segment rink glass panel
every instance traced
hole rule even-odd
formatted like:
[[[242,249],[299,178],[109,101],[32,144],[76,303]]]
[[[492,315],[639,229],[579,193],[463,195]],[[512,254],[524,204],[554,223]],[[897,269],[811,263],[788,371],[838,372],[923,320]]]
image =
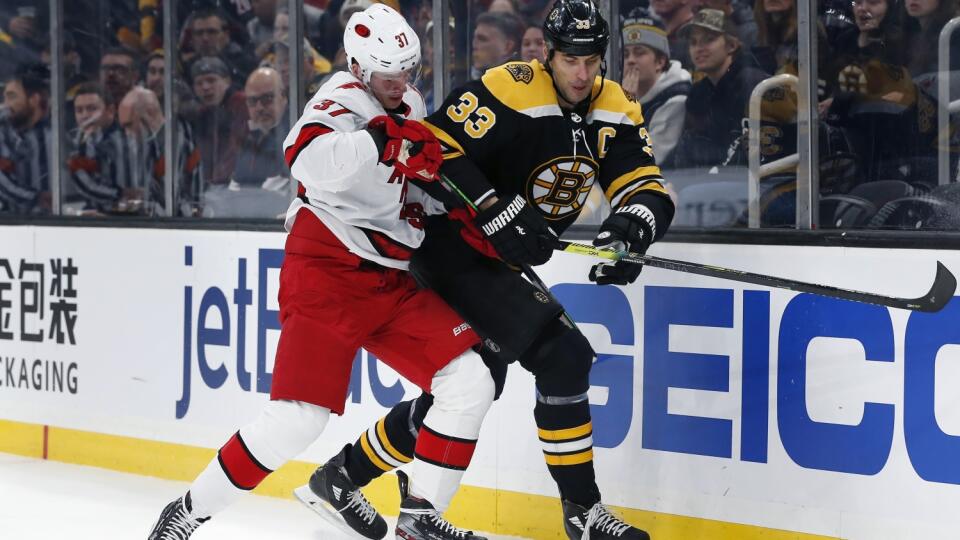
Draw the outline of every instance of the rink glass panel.
[[[278,156],[287,127],[328,74],[343,67],[339,2],[280,0],[254,3],[183,0],[154,6],[149,2],[93,0],[13,3],[2,15],[32,19],[34,48],[25,53],[3,49],[5,67],[28,61],[51,63],[51,23],[63,52],[50,71],[46,117],[51,127],[33,161],[14,181],[38,191],[32,202],[2,209],[7,216],[61,215],[74,217],[215,219],[276,222],[296,190],[288,172],[272,164],[248,161],[250,148],[273,148]],[[795,75],[801,90],[776,86],[763,94],[757,119],[756,224],[762,228],[877,229],[956,229],[957,157],[952,100],[956,41],[950,37],[956,8],[934,1],[930,12],[882,0],[840,1],[758,0],[733,2],[731,20],[754,24],[756,33],[742,32],[737,61],[768,76]],[[695,106],[689,108],[682,136],[695,141],[691,148],[726,148],[717,163],[674,156],[657,156],[677,204],[676,229],[710,230],[749,227],[750,137],[748,111],[726,107],[729,130],[703,130],[714,119],[697,117]],[[479,21],[492,5],[510,11],[510,2],[467,1],[443,4],[447,24],[434,25],[440,3],[403,2],[403,12],[423,43],[423,70],[417,84],[431,111],[443,93],[479,74],[486,44],[477,34]],[[250,141],[250,106],[263,108],[271,98],[258,91],[250,103],[244,94],[251,71],[262,65],[281,73],[282,90],[272,98],[274,134]],[[624,83],[629,24],[636,16],[634,0],[604,0],[599,3],[616,37],[607,58],[609,77]],[[546,2],[518,1],[517,11],[525,27],[536,26]],[[594,228],[608,213],[601,196],[581,223]],[[446,68],[436,77],[434,42],[443,40],[447,51]],[[198,58],[215,55],[222,60],[194,70]],[[210,9],[220,7],[224,23],[210,25]],[[691,52],[681,41],[674,43],[673,58]],[[151,103],[159,103],[160,115],[150,115]],[[12,151],[5,161],[22,165]],[[520,46],[508,57],[523,57]],[[739,88],[740,104],[748,88]],[[703,76],[693,69],[694,84]]]

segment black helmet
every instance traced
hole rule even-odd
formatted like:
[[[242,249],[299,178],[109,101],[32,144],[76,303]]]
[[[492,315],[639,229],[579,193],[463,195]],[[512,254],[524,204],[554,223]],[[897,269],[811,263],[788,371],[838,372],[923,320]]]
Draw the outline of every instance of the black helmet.
[[[547,16],[543,27],[548,49],[557,51],[576,56],[586,56],[594,54],[604,55],[609,39],[609,26],[592,0],[557,0]]]

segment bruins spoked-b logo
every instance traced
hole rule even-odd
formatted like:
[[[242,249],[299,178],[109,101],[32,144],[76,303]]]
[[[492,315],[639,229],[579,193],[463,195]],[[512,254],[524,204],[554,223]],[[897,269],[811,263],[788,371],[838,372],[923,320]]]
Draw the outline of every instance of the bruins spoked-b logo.
[[[587,198],[598,173],[598,164],[590,158],[583,156],[565,156],[550,161],[538,167],[530,176],[527,183],[527,199],[540,208],[547,219],[561,219],[580,210]]]
[[[504,66],[504,67],[510,74],[516,82],[521,82],[528,84],[533,80],[533,69],[528,65],[520,63],[511,63]]]

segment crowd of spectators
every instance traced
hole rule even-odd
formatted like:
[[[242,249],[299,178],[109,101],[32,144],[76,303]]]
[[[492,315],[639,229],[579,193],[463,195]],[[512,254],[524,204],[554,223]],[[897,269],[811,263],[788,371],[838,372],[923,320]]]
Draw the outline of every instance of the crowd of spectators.
[[[302,65],[291,66],[288,3],[284,0],[176,0],[176,44],[163,49],[162,0],[72,0],[64,4],[62,75],[66,92],[66,184],[60,189],[65,214],[160,214],[172,190],[176,216],[276,215],[293,191],[280,146],[290,123],[289,103],[308,100],[332,73],[346,68],[341,36],[348,17],[378,0],[305,0]],[[621,86],[641,103],[657,158],[681,203],[685,184],[710,182],[712,178],[746,178],[749,96],[759,82],[778,73],[798,74],[798,21],[796,0],[620,0],[620,50],[613,53]],[[848,193],[862,183],[897,179],[928,190],[936,184],[938,44],[941,29],[957,12],[957,0],[823,0],[816,26],[820,127],[821,184],[824,195]],[[43,214],[51,210],[49,179],[50,117],[48,2],[44,0],[7,0],[0,8],[0,80],[4,96],[0,119],[0,213]],[[485,70],[511,60],[545,61],[542,22],[553,0],[466,0],[450,3],[447,52],[453,85],[481,76]],[[764,164],[784,162],[796,153],[797,97],[792,89],[769,90],[762,101],[761,158]],[[433,0],[379,0],[401,10],[423,43],[422,74],[417,84],[431,110],[443,97],[433,95]],[[173,123],[178,147],[174,186],[164,188],[164,135]],[[165,111],[165,54],[174,54],[173,111]],[[773,166],[770,184],[795,182],[795,168]],[[254,194],[271,201],[268,209],[230,204],[230,196],[256,201]],[[290,70],[300,75],[302,95],[290,91]]]

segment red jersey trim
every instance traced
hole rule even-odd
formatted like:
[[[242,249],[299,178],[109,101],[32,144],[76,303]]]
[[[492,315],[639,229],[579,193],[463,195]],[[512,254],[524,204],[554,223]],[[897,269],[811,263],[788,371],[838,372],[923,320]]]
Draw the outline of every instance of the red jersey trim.
[[[313,123],[307,124],[302,127],[294,144],[289,147],[285,150],[285,158],[288,168],[291,168],[302,150],[311,142],[319,136],[335,131],[322,123]]]

